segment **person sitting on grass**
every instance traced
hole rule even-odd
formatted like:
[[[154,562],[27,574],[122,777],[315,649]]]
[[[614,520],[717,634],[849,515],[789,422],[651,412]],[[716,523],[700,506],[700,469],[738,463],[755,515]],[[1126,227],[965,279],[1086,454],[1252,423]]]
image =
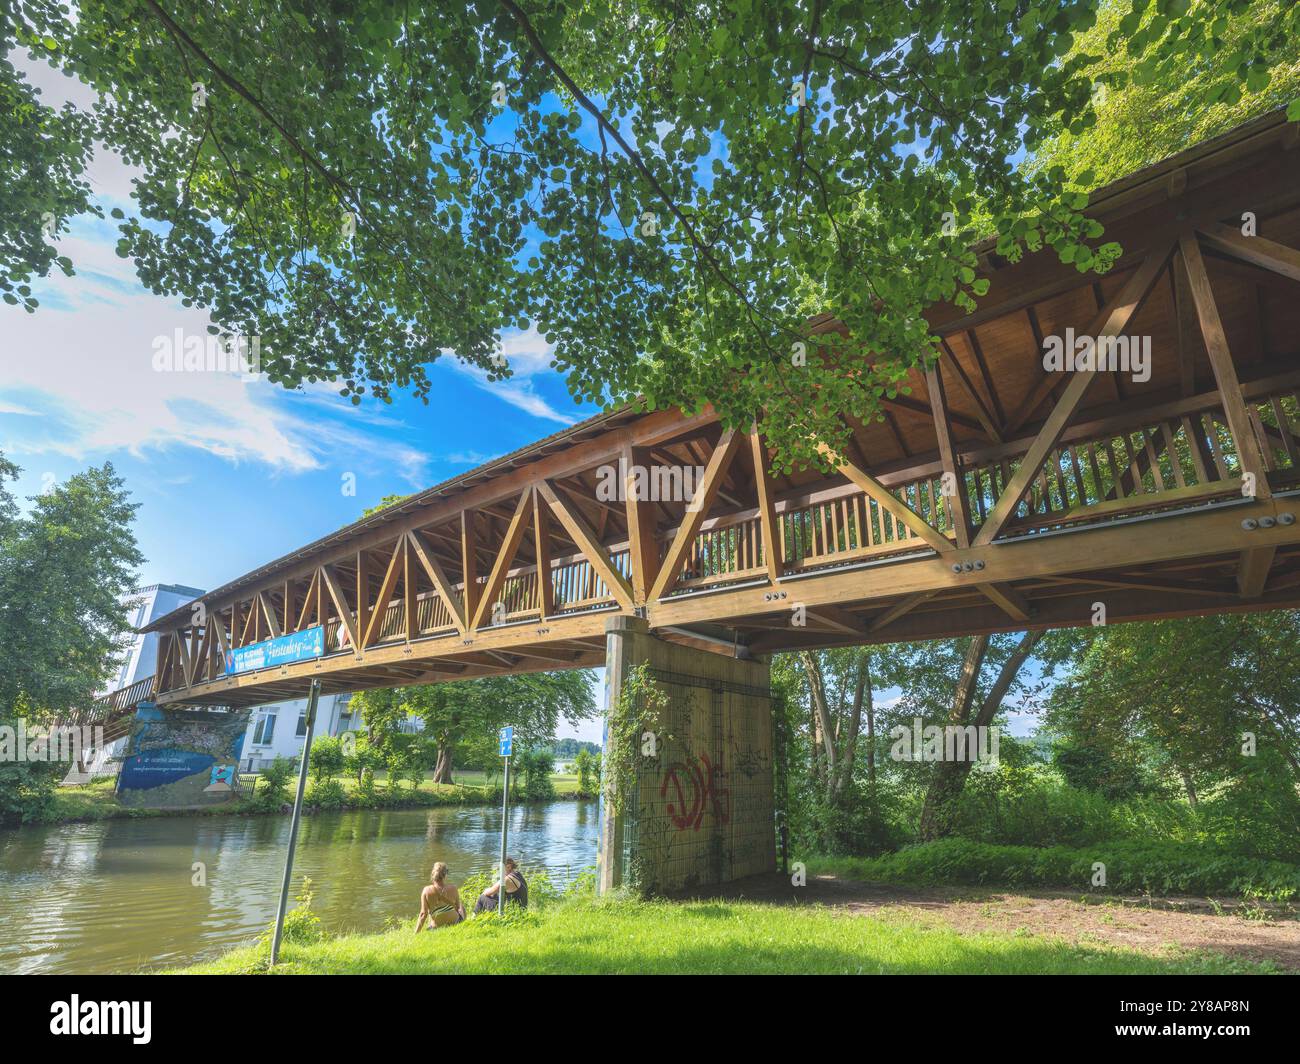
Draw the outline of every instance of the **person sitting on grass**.
[[[505,879],[506,901],[527,909],[528,889],[526,881],[515,860],[511,857],[507,857],[505,863],[506,875]],[[500,886],[499,881],[483,891],[477,900],[474,910],[475,915],[497,909],[497,897]]]
[[[445,882],[449,867],[443,862],[436,862],[432,868],[430,885],[424,887],[421,896],[421,907],[415,931],[420,932],[427,921],[431,931],[443,926],[455,924],[466,918],[457,887]]]

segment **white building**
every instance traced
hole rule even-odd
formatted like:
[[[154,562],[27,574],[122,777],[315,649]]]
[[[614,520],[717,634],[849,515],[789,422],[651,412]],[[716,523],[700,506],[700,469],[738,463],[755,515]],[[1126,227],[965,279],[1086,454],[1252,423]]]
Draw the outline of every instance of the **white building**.
[[[258,772],[278,756],[296,760],[302,752],[306,730],[306,698],[256,707],[252,711],[240,758],[241,771]],[[316,722],[316,735],[336,736],[360,728],[359,714],[353,714],[349,707],[350,694],[332,694],[319,697]]]
[[[306,698],[253,708],[241,753],[241,771],[256,772],[279,756],[297,760],[302,751],[306,725]],[[181,585],[156,584],[138,589],[128,600],[135,605],[131,623],[137,629],[205,594],[202,590]],[[118,690],[153,674],[157,663],[158,633],[137,634],[125,655],[112,690]],[[318,705],[316,734],[332,736],[360,727],[359,714],[353,714],[348,708],[350,694],[321,695]],[[91,773],[114,769],[127,744],[124,739],[110,745],[91,765]]]
[[[203,594],[201,590],[180,585],[157,584],[137,589],[127,602],[137,604],[130,623],[137,630],[158,618],[194,600]],[[126,653],[116,679],[109,690],[118,690],[153,674],[156,670],[159,633],[152,632],[144,635],[137,635]]]

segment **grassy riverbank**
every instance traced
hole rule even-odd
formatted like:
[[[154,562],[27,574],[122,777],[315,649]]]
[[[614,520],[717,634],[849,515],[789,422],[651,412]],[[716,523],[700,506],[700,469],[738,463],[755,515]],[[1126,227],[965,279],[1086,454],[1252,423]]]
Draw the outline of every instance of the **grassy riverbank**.
[[[890,973],[1057,974],[1264,973],[1273,967],[1213,954],[1165,950],[1155,954],[1126,949],[1072,944],[1051,937],[999,932],[960,933],[952,928],[925,923],[905,912],[884,912],[867,918],[826,907],[798,907],[742,901],[648,902],[578,898],[563,901],[544,911],[511,918],[505,927],[492,916],[417,936],[407,927],[376,935],[338,937],[309,945],[288,943],[276,974],[773,974]],[[242,949],[176,974],[249,974],[266,971],[265,948]]]
[[[286,811],[293,795],[293,784],[280,797],[272,797],[264,794],[264,784],[259,783],[251,795],[226,804],[193,810],[152,810],[128,808],[118,802],[114,794],[115,780],[104,779],[83,786],[63,788],[57,791],[48,809],[34,822],[47,824],[125,818],[177,816],[276,815]],[[489,787],[484,773],[465,772],[456,774],[457,783],[450,785],[438,784],[426,779],[416,787],[406,780],[396,787],[389,786],[383,773],[378,774],[374,791],[368,795],[360,791],[355,780],[339,779],[343,797],[342,804],[329,804],[329,811],[377,809],[425,808],[446,805],[479,805],[500,803],[500,789]],[[580,798],[577,775],[552,774],[555,800]],[[314,809],[313,792],[316,784],[309,782],[305,800],[309,810]],[[244,777],[244,786],[253,790],[252,777]]]

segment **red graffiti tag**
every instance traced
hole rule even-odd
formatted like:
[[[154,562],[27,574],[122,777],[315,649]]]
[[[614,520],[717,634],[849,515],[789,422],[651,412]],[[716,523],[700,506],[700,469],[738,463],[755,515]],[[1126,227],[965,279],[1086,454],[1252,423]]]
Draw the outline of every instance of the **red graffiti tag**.
[[[676,801],[667,803],[666,812],[677,830],[699,830],[707,810],[711,807],[719,824],[729,824],[730,812],[730,792],[725,783],[725,775],[720,766],[714,766],[707,755],[702,754],[689,763],[675,762],[668,766],[660,787],[660,798],[667,798],[670,786],[675,789]]]

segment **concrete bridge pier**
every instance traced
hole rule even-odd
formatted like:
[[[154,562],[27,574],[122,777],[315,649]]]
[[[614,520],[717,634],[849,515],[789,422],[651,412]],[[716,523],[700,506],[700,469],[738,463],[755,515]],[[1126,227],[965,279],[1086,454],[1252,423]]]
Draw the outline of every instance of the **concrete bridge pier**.
[[[645,619],[621,615],[610,620],[606,632],[606,743],[614,742],[609,715],[627,690],[640,706],[650,699],[658,705],[657,729],[648,726],[638,733],[629,794],[602,798],[598,884],[601,893],[626,884],[654,893],[673,893],[775,870],[776,856],[773,804],[773,729],[769,666],[766,660],[744,660],[666,641],[652,634]],[[654,693],[629,681],[641,665]]]

